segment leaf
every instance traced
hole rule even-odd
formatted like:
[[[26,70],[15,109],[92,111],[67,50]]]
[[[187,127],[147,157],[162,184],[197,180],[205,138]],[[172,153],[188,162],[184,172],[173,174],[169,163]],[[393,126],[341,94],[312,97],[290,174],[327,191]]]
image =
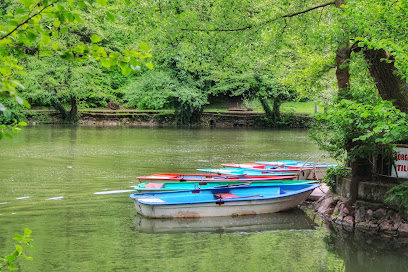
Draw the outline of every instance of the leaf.
[[[14,80],[13,82],[12,80],[12,83],[23,89],[25,89],[24,85],[23,85],[19,82]]]
[[[6,118],[10,118],[11,116],[11,112],[9,110],[5,109],[3,112],[3,113]]]
[[[24,6],[25,8],[29,8],[31,5],[32,4],[35,2],[31,0],[20,0],[20,1]]]
[[[140,43],[139,46],[141,50],[146,51],[148,50],[148,45],[147,44],[143,42],[144,43]]]
[[[28,228],[25,228],[24,231],[24,236],[26,237],[30,237],[30,236],[32,232],[32,230]],[[22,123],[24,122],[21,122],[18,124]],[[25,125],[28,125],[25,123],[24,121]]]
[[[83,1],[79,1],[78,3],[77,1],[78,6],[82,9],[83,9],[87,6]]]
[[[132,71],[132,70],[127,64],[127,63],[121,61],[120,63],[119,61],[119,65],[121,69],[122,74],[126,76],[130,75]]]
[[[10,270],[18,270],[17,267],[16,269],[14,263],[11,262],[9,263],[7,268]]]
[[[25,255],[21,255],[21,257],[25,258],[27,260],[32,261],[33,259],[33,257],[30,257]]]
[[[5,256],[5,259],[9,262],[10,262],[14,261],[17,257],[19,253],[16,251],[11,255],[7,256]]]
[[[15,241],[19,241],[23,240],[24,237],[22,235],[18,234],[14,234],[14,239]]]
[[[109,58],[101,58],[100,61],[101,59],[101,63],[103,67],[110,68],[112,66],[111,61]]]
[[[16,245],[15,247],[17,252],[21,253],[22,251],[23,250],[21,245]]]
[[[42,41],[44,45],[48,45],[51,41],[51,40],[48,33],[47,32],[43,32],[42,34],[41,32]]]
[[[16,21],[12,20],[11,20],[8,22],[10,26],[18,26],[18,23]]]
[[[52,47],[55,51],[59,50],[59,45],[55,43],[54,44],[53,42]]]
[[[23,105],[23,99],[21,97],[17,96],[15,97],[17,98],[15,98],[17,102],[21,105]]]
[[[81,24],[84,24],[84,22],[79,14],[75,13],[73,15],[76,21]]]
[[[15,11],[15,14],[25,14],[26,12],[27,11],[21,8],[17,8]]]
[[[145,63],[145,64],[149,69],[153,69],[153,65],[150,63]]]
[[[102,6],[105,6],[107,4],[108,0],[97,0],[97,3]]]
[[[114,22],[115,21],[115,17],[111,12],[107,11],[106,10],[106,14],[108,18],[111,22]]]
[[[92,44],[93,43],[97,43],[101,41],[100,37],[95,34],[94,33],[91,37]]]
[[[37,33],[35,33],[32,31],[27,31],[27,38],[31,41],[35,41],[37,37]]]
[[[21,126],[27,126],[27,123],[23,121],[20,122],[16,125]],[[24,235],[27,237],[30,237],[26,235]],[[31,232],[30,231],[30,233],[31,233]]]

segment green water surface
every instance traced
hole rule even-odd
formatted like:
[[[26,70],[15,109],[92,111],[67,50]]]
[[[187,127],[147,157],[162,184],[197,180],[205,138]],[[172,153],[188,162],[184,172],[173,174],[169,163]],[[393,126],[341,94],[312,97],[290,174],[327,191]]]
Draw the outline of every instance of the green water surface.
[[[406,270],[405,252],[374,248],[359,249],[353,242],[332,233],[320,219],[307,209],[299,209],[280,214],[240,218],[177,220],[150,220],[137,216],[129,193],[108,194],[93,194],[115,190],[131,190],[130,186],[139,183],[134,177],[164,172],[196,173],[195,168],[219,168],[221,163],[233,163],[283,159],[327,161],[303,130],[196,129],[148,128],[131,128],[125,127],[111,128],[60,126],[37,126],[26,128],[12,140],[4,139],[0,142],[0,257],[12,252],[12,238],[14,233],[21,233],[27,227],[33,230],[32,237],[35,250],[26,250],[27,255],[32,256],[34,261],[19,260],[18,265],[20,271],[364,271],[402,271]]]

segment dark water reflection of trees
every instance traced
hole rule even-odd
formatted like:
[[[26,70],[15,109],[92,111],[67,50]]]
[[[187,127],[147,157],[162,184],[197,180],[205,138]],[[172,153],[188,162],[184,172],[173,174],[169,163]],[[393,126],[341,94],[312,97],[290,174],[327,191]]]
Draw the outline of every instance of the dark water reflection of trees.
[[[403,237],[381,236],[377,234],[373,234],[362,232],[357,230],[353,232],[347,231],[340,226],[335,226],[325,222],[327,228],[330,230],[330,235],[323,237],[328,251],[337,255],[344,261],[345,271],[349,272],[372,271],[390,271],[394,272],[399,271],[408,271],[408,237]]]

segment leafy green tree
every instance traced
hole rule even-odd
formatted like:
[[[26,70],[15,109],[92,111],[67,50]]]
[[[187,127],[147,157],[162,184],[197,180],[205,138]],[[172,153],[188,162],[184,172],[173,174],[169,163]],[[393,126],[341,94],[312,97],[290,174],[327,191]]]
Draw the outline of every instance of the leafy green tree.
[[[23,0],[18,4],[3,5],[3,13],[0,30],[0,98],[14,98],[19,104],[29,107],[29,103],[18,95],[18,88],[25,88],[16,78],[26,76],[22,66],[18,61],[33,53],[39,56],[57,56],[63,60],[79,63],[87,61],[99,61],[103,67],[109,68],[118,67],[124,75],[129,75],[132,71],[136,71],[143,62],[148,68],[152,68],[152,64],[144,61],[151,56],[150,51],[146,43],[141,43],[138,51],[134,49],[123,49],[121,52],[105,48],[96,44],[103,44],[104,40],[95,33],[91,32],[85,35],[82,26],[85,22],[84,18],[90,14],[96,14],[97,18],[104,18],[108,21],[115,21],[115,17],[111,10],[116,6],[106,6],[108,1],[100,0],[93,2],[82,1],[44,0],[40,1],[30,0]],[[9,118],[11,112],[0,102],[0,110]],[[72,33],[79,33],[79,39],[65,40],[66,36]],[[128,0],[124,4],[131,4]],[[120,5],[118,2],[113,5]]]
[[[406,114],[395,108],[390,101],[384,101],[378,95],[368,94],[363,99],[350,99],[342,98],[328,109],[325,113],[317,114],[317,122],[311,131],[311,135],[321,148],[327,151],[335,158],[350,163],[352,178],[350,188],[350,198],[347,204],[351,204],[357,199],[359,182],[364,181],[371,180],[373,168],[372,162],[375,157],[380,154],[386,159],[391,161],[393,156],[393,150],[396,142],[408,139],[408,120]]]

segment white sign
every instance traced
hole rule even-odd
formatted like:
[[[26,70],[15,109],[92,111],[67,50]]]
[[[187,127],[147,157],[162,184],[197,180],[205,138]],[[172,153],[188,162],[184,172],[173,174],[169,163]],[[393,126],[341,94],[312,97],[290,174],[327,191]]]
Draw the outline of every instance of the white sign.
[[[395,162],[394,162],[396,167],[392,167],[392,171],[391,176],[396,177],[395,168],[396,168],[397,173],[399,178],[408,178],[408,148],[398,147],[394,149],[396,153],[395,156]]]

